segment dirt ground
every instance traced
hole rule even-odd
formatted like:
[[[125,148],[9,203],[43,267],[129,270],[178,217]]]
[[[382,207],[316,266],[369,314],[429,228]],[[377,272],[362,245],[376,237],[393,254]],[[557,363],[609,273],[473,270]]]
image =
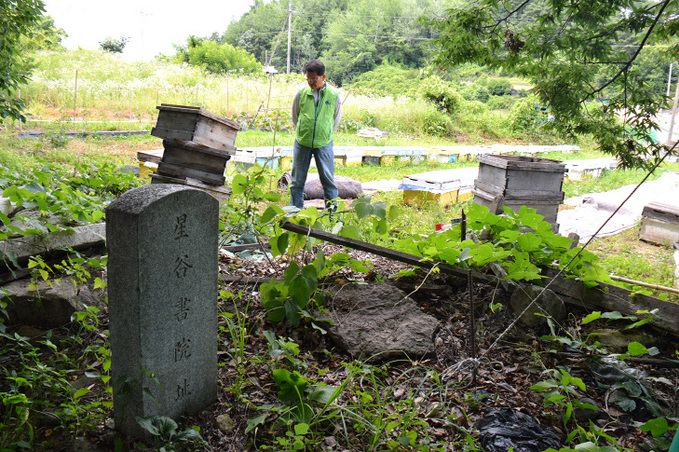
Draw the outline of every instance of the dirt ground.
[[[547,325],[532,329],[515,322],[515,315],[510,307],[507,293],[501,288],[474,283],[472,295],[475,335],[470,314],[470,296],[466,282],[446,276],[422,273],[415,277],[393,278],[398,269],[407,267],[384,258],[353,251],[353,258],[370,260],[373,267],[368,274],[341,273],[328,275],[325,285],[348,284],[358,279],[372,283],[389,280],[410,295],[424,311],[440,320],[434,338],[436,354],[418,361],[394,363],[388,368],[391,375],[384,378],[397,380],[407,367],[417,366],[434,370],[446,380],[448,391],[429,393],[427,403],[444,405],[447,416],[425,418],[430,432],[441,443],[450,445],[449,450],[456,450],[464,435],[484,413],[498,407],[510,407],[533,416],[540,424],[565,438],[573,428],[572,422],[564,427],[561,406],[545,407],[542,394],[529,387],[548,378],[545,370],[563,368],[586,383],[586,390],[575,397],[600,408],[592,421],[605,433],[617,439],[619,446],[641,451],[642,444],[650,443],[650,436],[638,431],[632,424],[636,421],[644,422],[652,416],[639,400],[635,410],[627,412],[612,402],[616,395],[615,382],[602,382],[600,375],[593,374],[590,362],[594,356],[585,346],[579,349],[540,338],[551,333]],[[282,264],[223,256],[220,266],[225,291],[248,294],[240,302],[248,305],[249,322],[247,356],[265,355],[268,345],[261,332],[267,329],[297,342],[310,363],[310,368],[327,369],[321,381],[336,385],[344,373],[343,363],[351,362],[354,358],[343,353],[328,337],[307,328],[293,328],[287,323],[271,324],[258,304],[257,282],[281,276]],[[225,348],[220,355],[221,390],[218,405],[188,420],[199,425],[203,436],[214,450],[240,451],[271,440],[267,433],[245,434],[248,419],[260,413],[243,403],[238,403],[228,389],[238,377]],[[630,365],[653,376],[646,383],[662,410],[674,416],[678,413],[679,403],[676,390],[679,373],[677,366],[666,359],[674,357],[675,343],[662,333],[650,329],[645,332],[655,338],[661,353],[652,359],[630,359]],[[243,397],[254,405],[277,404],[276,387],[268,372],[267,363],[248,367]],[[579,323],[588,312],[571,310],[568,319],[555,327],[557,336],[584,338],[589,329]],[[224,434],[215,424],[215,418],[226,413],[235,421],[231,434]],[[588,428],[586,414],[577,413],[578,423]],[[325,254],[343,250],[335,246],[324,245]],[[461,429],[450,428],[449,420],[453,420]],[[475,370],[471,357],[478,358]],[[399,397],[397,389],[388,396]],[[474,357],[472,352],[472,335],[475,349]],[[350,450],[364,450],[361,445]],[[325,450],[341,450],[329,447]]]

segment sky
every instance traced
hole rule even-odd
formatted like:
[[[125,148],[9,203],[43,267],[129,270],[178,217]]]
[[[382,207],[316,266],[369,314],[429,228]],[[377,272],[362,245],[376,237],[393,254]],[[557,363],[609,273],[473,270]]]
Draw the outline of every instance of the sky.
[[[173,44],[183,45],[190,34],[199,37],[209,36],[214,32],[223,33],[232,20],[237,20],[248,10],[255,0],[48,0],[44,0],[46,13],[54,19],[56,27],[62,28],[69,36],[61,42],[67,49],[99,49],[99,43],[108,37],[118,39],[124,36],[130,38],[122,55],[124,59],[132,61],[149,60],[160,53],[171,55],[175,53]]]

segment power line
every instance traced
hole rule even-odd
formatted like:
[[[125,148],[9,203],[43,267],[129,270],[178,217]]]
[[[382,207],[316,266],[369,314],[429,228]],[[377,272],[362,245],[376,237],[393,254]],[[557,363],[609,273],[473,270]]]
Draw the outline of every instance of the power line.
[[[354,14],[332,13],[320,13],[297,11],[293,11],[294,14],[314,15],[331,16],[351,17],[364,18],[381,18],[404,19],[418,19],[422,16],[398,16],[376,15],[364,15]]]
[[[302,31],[292,30],[292,34],[306,35],[311,34],[331,36],[359,36],[383,38],[388,39],[392,38],[395,39],[415,40],[426,41],[430,41],[434,38],[414,37],[405,36],[389,35],[379,35],[369,34],[351,33],[329,32],[322,32]],[[272,31],[270,32],[250,32],[250,36],[271,35],[276,35],[282,33],[282,31]],[[243,36],[244,34],[240,35]]]
[[[344,36],[364,36],[369,37],[388,38],[399,39],[414,40],[431,41],[433,38],[411,37],[406,36],[386,35],[363,34],[357,33],[350,33],[328,32],[298,32],[301,34],[317,34],[331,36],[337,36],[335,35]]]

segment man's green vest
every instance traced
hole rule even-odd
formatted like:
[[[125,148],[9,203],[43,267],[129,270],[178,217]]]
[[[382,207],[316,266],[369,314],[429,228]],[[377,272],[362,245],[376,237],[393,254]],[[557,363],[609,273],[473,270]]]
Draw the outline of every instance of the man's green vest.
[[[336,104],[338,96],[338,92],[330,87],[326,84],[324,89],[320,89],[320,98],[317,105],[315,103],[313,93],[311,88],[308,86],[299,90],[299,113],[296,131],[296,139],[298,143],[304,146],[312,148],[318,148],[329,144],[333,138],[334,117]]]

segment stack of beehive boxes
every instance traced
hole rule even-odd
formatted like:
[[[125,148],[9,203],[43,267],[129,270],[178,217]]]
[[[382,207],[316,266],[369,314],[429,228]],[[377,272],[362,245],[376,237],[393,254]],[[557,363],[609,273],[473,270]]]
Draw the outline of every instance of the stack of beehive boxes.
[[[230,158],[236,154],[235,141],[239,126],[234,122],[197,107],[163,104],[157,107],[159,113],[156,125],[150,133],[154,136],[163,138],[164,151],[155,174],[151,175],[153,183],[179,183],[207,190],[217,198],[228,197],[229,191],[224,185],[225,179],[224,174],[225,168]]]
[[[480,155],[479,159],[479,170],[478,177],[474,183],[473,195],[476,203],[488,207],[492,205],[496,196],[503,196],[505,206],[517,212],[524,206],[535,209],[545,220],[551,224],[554,232],[558,231],[557,217],[559,206],[565,197],[562,187],[566,167],[564,163],[554,160],[532,157],[500,155]]]

